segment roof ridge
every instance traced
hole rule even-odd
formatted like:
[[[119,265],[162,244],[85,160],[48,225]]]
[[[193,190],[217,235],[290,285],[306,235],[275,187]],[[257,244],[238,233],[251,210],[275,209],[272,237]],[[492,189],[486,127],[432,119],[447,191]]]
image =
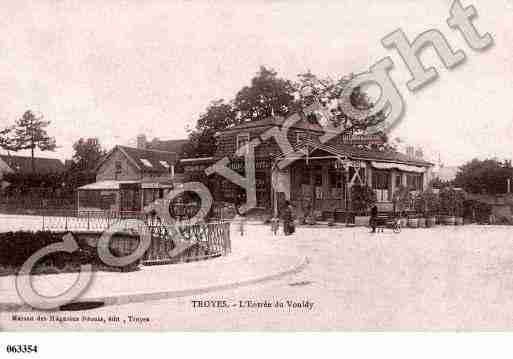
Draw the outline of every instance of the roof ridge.
[[[152,149],[144,149],[136,147],[126,146],[122,145],[118,145],[119,147],[126,148],[134,150],[145,151],[153,152],[157,152],[169,154],[178,154],[175,152],[167,151]]]

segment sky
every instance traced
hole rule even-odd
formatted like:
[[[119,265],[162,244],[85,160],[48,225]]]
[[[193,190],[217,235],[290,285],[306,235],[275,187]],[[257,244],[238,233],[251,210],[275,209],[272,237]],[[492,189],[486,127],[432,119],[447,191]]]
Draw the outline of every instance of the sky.
[[[0,128],[11,124],[29,108],[42,114],[52,122],[47,131],[58,140],[59,150],[36,155],[65,159],[72,156],[72,144],[81,137],[97,137],[107,149],[117,144],[134,145],[137,134],[144,133],[150,138],[173,139],[186,138],[186,126],[194,126],[196,120],[210,102],[218,98],[232,99],[238,90],[248,84],[261,64],[274,68],[280,76],[291,79],[308,70],[321,76],[338,77],[352,72],[361,73],[388,55],[395,62],[391,75],[406,104],[406,111],[401,123],[391,135],[423,148],[428,158],[437,161],[439,156],[446,165],[459,165],[470,159],[496,156],[501,159],[512,157],[513,113],[513,0],[462,0],[462,6],[474,5],[479,15],[473,22],[481,34],[491,33],[495,45],[482,53],[470,49],[460,34],[446,25],[452,0],[413,1],[409,0],[255,1],[135,1],[110,0],[72,1],[7,1],[0,10]],[[434,65],[440,75],[436,81],[412,94],[405,85],[410,75],[396,50],[383,48],[380,40],[400,27],[410,40],[426,30],[437,29],[443,33],[454,50],[464,50],[467,59],[464,64],[448,71],[431,48],[426,49],[420,57],[427,66]]]

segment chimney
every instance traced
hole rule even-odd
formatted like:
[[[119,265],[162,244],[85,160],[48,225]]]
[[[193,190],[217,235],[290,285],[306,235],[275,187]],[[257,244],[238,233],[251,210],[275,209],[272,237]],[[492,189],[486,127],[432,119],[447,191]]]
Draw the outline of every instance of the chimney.
[[[415,158],[418,159],[423,159],[423,153],[422,148],[418,147],[415,151]]]
[[[142,149],[146,149],[147,147],[147,143],[146,136],[143,134],[141,134],[137,136],[137,148]]]
[[[414,158],[414,147],[412,146],[407,146],[406,149],[406,155],[410,158]]]

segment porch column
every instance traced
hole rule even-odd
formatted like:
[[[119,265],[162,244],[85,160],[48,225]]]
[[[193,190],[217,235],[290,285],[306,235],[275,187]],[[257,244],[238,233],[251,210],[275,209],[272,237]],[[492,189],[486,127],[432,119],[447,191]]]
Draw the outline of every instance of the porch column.
[[[395,169],[393,169],[391,170],[390,181],[391,181],[390,188],[390,193],[389,200],[392,200],[394,194],[396,189],[395,182],[396,184],[396,176],[398,176],[399,175]]]
[[[329,206],[328,200],[330,197],[329,180],[329,176],[330,164],[325,162],[322,166],[322,195],[323,197],[322,202],[321,211],[326,210]]]
[[[371,189],[372,187],[372,170],[373,172],[372,166],[368,161],[366,164],[366,176],[365,176],[366,183]]]
[[[430,167],[428,167],[424,173],[422,175],[422,181],[423,189],[424,191],[428,189],[430,181],[432,180],[432,168]]]
[[[310,163],[308,166],[309,175],[309,179],[311,191],[311,204],[312,208],[311,209],[311,213],[312,215],[315,209],[316,201],[314,179],[314,174]]]
[[[122,205],[121,204],[121,191],[119,188],[116,192],[116,212],[120,212],[121,210]]]

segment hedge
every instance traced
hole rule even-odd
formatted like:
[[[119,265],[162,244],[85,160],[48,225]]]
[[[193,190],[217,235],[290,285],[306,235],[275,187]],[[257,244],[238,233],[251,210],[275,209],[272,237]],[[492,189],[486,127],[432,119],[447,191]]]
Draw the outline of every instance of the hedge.
[[[31,232],[25,231],[20,231],[16,232],[8,232],[0,233],[0,266],[15,268],[19,269],[34,253],[43,248],[54,243],[62,243],[63,239],[62,233],[57,233],[46,231]],[[75,237],[79,249],[71,253],[63,252],[58,252],[50,254],[46,256],[37,262],[37,266],[42,265],[55,267],[61,269],[71,266],[78,269],[80,265],[87,264],[92,264],[94,268],[99,268],[111,270],[123,270],[119,268],[109,267],[102,262],[97,253],[97,248],[87,244],[86,240],[79,237]]]

